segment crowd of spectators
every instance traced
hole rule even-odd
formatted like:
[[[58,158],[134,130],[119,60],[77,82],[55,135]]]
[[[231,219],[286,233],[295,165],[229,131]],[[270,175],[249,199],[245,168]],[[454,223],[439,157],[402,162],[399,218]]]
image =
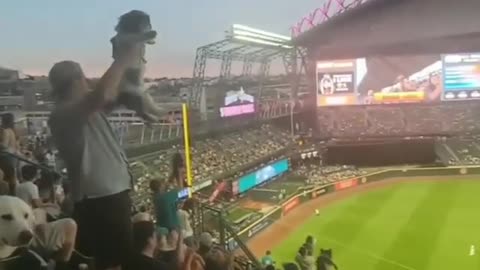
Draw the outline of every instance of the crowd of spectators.
[[[77,228],[75,221],[65,216],[71,213],[68,190],[64,189],[60,181],[60,176],[54,172],[56,164],[54,151],[47,148],[45,137],[37,136],[23,139],[17,136],[12,114],[7,113],[2,115],[2,122],[0,144],[1,149],[0,164],[0,195],[12,195],[18,197],[33,209],[35,220],[33,231],[35,235],[31,243],[31,248],[43,257],[53,259],[44,261],[52,265],[56,265],[57,269],[63,269],[71,258],[73,254]]]
[[[364,136],[395,136],[399,137],[421,135],[446,134],[466,134],[480,131],[480,125],[475,116],[480,113],[480,104],[474,102],[461,103],[421,104],[400,105],[391,104],[380,106],[369,106],[327,107],[319,109],[317,113],[317,121],[322,137],[329,138],[342,138],[346,137],[353,138],[358,138]]]
[[[269,124],[265,124],[257,128],[251,128],[240,132],[221,135],[215,138],[208,138],[204,140],[195,140],[192,145],[192,159],[193,183],[199,183],[205,181],[213,181],[222,177],[226,177],[227,173],[239,172],[246,165],[270,156],[290,145],[292,141],[288,133],[281,129]],[[134,199],[136,205],[149,203],[144,194],[148,194],[148,178],[162,179],[166,179],[170,178],[172,173],[171,169],[172,157],[182,151],[181,147],[176,145],[167,150],[153,154],[134,162],[130,165],[135,179],[138,179],[135,186],[136,192]]]

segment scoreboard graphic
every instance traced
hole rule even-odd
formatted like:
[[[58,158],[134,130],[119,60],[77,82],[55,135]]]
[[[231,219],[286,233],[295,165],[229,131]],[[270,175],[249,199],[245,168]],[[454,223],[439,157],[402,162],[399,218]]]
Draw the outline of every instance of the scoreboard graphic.
[[[444,55],[442,56],[443,70],[443,85],[444,89],[442,99],[446,101],[451,100],[463,100],[480,99],[480,54],[460,54]]]

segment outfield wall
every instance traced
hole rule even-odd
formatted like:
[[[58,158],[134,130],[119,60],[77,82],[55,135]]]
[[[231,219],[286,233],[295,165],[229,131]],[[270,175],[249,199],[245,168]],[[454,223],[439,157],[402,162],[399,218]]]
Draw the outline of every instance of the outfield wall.
[[[402,177],[443,176],[453,176],[480,175],[480,166],[455,166],[453,167],[441,167],[393,169],[389,169],[353,178],[347,179],[331,184],[319,186],[312,186],[306,187],[299,191],[289,199],[266,214],[261,218],[237,233],[239,237],[243,242],[247,241],[282,217],[294,210],[299,205],[326,194],[337,191],[355,187],[359,185],[367,184],[371,182],[385,180]],[[227,245],[230,250],[235,250],[238,246],[234,239],[229,239]]]

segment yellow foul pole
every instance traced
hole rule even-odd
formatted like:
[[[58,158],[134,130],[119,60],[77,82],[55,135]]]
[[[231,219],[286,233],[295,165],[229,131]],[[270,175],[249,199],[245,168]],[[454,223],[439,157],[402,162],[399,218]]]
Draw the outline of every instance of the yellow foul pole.
[[[189,190],[189,197],[191,197],[192,193],[192,181],[193,179],[191,167],[190,145],[190,129],[189,124],[188,111],[187,104],[183,103],[182,106],[183,131],[184,135],[185,160],[187,183]]]

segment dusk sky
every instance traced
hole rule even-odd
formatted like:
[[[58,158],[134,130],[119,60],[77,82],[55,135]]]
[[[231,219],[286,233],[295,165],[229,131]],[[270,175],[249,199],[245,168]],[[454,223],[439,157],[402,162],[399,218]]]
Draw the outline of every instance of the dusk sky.
[[[151,77],[169,77],[192,76],[195,51],[197,47],[222,39],[225,31],[234,23],[242,24],[281,34],[290,35],[289,27],[315,8],[321,6],[323,0],[244,0],[240,1],[226,0],[94,0],[73,1],[69,0],[16,0],[14,1],[3,1],[0,11],[0,32],[1,36],[0,51],[0,66],[22,70],[25,74],[39,75],[46,74],[54,62],[69,59],[80,62],[88,76],[96,76],[105,70],[111,61],[111,45],[109,40],[114,34],[113,30],[119,16],[132,9],[140,9],[150,14],[153,26],[158,32],[157,44],[149,47],[147,53],[147,75]],[[214,68],[207,71],[214,76],[219,72]]]

